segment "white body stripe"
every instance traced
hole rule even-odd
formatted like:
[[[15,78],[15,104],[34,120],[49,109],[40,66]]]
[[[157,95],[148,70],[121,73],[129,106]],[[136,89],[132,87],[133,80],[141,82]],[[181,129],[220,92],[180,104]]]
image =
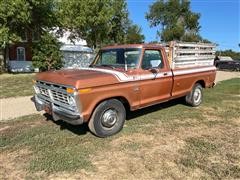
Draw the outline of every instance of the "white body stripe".
[[[171,77],[172,77],[172,73],[171,71],[163,72],[158,73],[157,75],[153,74],[146,74],[139,76],[130,76],[125,73],[114,70],[103,69],[97,68],[80,68],[80,70],[87,70],[101,72],[113,75],[121,82],[135,81],[140,80],[148,80],[156,78]],[[216,67],[214,66],[210,67],[206,67],[193,69],[177,70],[173,70],[173,74],[174,76],[188,74],[202,72],[216,70]]]
[[[132,77],[134,76],[129,76],[126,74],[125,73],[113,70],[104,69],[96,68],[80,68],[81,70],[85,70],[96,71],[110,74],[114,75],[119,81],[123,81],[123,82],[127,81],[131,81],[136,80]]]
[[[212,67],[204,67],[196,69],[190,69],[180,70],[176,70],[174,71],[173,69],[173,72],[174,76],[179,75],[189,74],[194,73],[202,72],[216,70],[216,67],[214,66],[210,66]]]

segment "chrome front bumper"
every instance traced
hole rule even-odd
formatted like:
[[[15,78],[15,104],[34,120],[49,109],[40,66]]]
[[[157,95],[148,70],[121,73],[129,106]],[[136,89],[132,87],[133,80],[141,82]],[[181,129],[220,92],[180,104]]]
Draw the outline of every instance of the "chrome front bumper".
[[[53,103],[46,102],[38,97],[36,94],[32,99],[35,105],[37,111],[40,111],[44,110],[48,113],[52,115],[54,121],[62,120],[70,124],[77,125],[81,124],[83,123],[83,119],[80,114],[76,112],[72,112],[68,111],[63,108],[59,107]]]

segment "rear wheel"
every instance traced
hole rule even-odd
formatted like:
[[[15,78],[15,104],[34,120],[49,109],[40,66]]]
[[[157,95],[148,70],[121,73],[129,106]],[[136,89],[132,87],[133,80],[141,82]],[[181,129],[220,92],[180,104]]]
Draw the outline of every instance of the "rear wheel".
[[[199,106],[202,102],[203,98],[203,89],[201,85],[202,84],[196,83],[193,87],[192,91],[185,97],[185,99],[187,103],[188,104],[194,107],[195,107]]]
[[[126,117],[126,113],[125,108],[121,102],[119,100],[115,99],[112,99],[104,101],[97,106],[93,113],[88,125],[92,133],[99,137],[105,137],[113,135],[119,132],[123,127]]]

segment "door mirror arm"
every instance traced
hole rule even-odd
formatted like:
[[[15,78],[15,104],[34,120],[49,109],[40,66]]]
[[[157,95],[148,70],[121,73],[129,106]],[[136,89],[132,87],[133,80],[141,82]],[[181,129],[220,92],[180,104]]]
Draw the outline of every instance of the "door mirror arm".
[[[151,72],[155,75],[154,76],[153,80],[156,79],[157,76],[159,72],[159,69],[155,68],[151,68],[150,71]]]

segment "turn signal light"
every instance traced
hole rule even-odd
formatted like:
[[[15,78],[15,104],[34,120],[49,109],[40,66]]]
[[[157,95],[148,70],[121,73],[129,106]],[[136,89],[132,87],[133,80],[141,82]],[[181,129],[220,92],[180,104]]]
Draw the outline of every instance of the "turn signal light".
[[[66,89],[67,93],[71,93],[70,94],[74,93],[74,89],[72,88],[68,88]]]
[[[93,89],[89,88],[85,88],[87,89],[81,89],[80,88],[79,93],[87,93],[91,91]]]

